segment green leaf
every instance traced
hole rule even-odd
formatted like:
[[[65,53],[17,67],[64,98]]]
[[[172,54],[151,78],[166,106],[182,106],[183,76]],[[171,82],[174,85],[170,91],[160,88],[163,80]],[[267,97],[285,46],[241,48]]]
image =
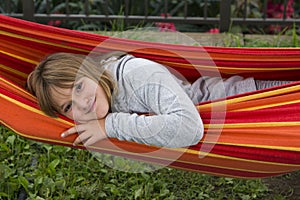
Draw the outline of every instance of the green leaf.
[[[66,181],[62,179],[55,182],[55,184],[56,188],[60,190],[63,190],[64,189],[66,185]]]
[[[9,197],[9,195],[3,192],[0,192],[0,197]]]
[[[50,145],[44,144],[43,146],[49,153],[50,149],[51,151],[53,147]]]
[[[80,182],[85,180],[85,178],[81,176],[80,177],[76,177],[76,182]]]
[[[134,198],[137,199],[140,197],[141,197],[143,191],[142,188],[139,188],[139,189],[135,191],[135,193]]]
[[[36,185],[41,185],[43,182],[43,178],[44,177],[40,176],[34,179],[35,186]]]
[[[12,169],[8,166],[4,164],[0,164],[0,169],[1,169],[0,173],[0,177],[1,179],[5,179],[10,177],[14,174],[14,170]]]
[[[10,149],[6,144],[2,143],[0,145],[0,151],[10,152],[9,151]]]
[[[8,137],[6,141],[6,143],[8,143],[12,146],[13,146],[15,141],[16,137],[15,135],[12,135]]]
[[[28,181],[25,177],[21,176],[19,176],[18,179],[18,181],[23,187],[26,191],[28,194],[28,188],[29,182]]]
[[[160,195],[158,196],[162,197],[167,195],[171,192],[167,189],[163,189],[160,191]]]
[[[38,197],[35,198],[35,200],[46,200],[43,198],[38,196]]]
[[[50,168],[55,169],[60,162],[60,160],[58,159],[56,159],[52,161],[49,165]]]

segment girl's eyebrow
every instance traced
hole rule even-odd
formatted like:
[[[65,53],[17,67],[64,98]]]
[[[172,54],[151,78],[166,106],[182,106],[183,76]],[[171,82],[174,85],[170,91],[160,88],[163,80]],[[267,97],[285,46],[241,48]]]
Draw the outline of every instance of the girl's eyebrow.
[[[83,82],[82,79],[82,78],[77,79],[79,80],[74,81],[72,85],[71,86],[72,90],[73,89]]]
[[[76,83],[74,82],[72,86],[72,89],[76,87],[76,86],[80,84],[81,81],[76,81]]]

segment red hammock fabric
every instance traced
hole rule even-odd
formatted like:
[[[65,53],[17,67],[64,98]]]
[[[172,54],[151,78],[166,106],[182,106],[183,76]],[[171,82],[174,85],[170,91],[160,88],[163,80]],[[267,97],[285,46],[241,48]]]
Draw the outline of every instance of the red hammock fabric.
[[[72,147],[74,137],[66,138],[60,138],[61,132],[73,125],[71,121],[62,117],[57,119],[47,117],[40,111],[35,98],[25,91],[23,86],[28,75],[37,63],[47,54],[54,52],[68,52],[88,54],[98,45],[97,51],[104,52],[115,50],[126,51],[140,57],[151,59],[171,67],[191,81],[199,77],[199,69],[202,75],[216,75],[216,71],[225,76],[236,74],[264,79],[298,80],[300,76],[300,48],[241,48],[203,47],[165,44],[146,42],[115,38],[88,33],[52,27],[0,15],[0,122],[25,138],[52,144],[68,146]],[[161,148],[112,139],[102,141],[89,148],[89,150],[112,154],[187,170],[214,175],[247,178],[268,177],[294,171],[300,169],[300,82],[279,87],[232,97],[222,100],[200,103],[197,107],[205,125],[206,135],[196,146],[175,149]],[[76,148],[85,149],[84,145]]]

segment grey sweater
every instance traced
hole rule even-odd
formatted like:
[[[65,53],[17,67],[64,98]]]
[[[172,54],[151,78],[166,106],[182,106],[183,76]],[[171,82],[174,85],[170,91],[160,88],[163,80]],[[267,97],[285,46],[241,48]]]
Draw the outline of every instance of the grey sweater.
[[[238,76],[234,76],[226,80],[215,77],[201,77],[192,84],[187,83],[175,77],[167,68],[162,65],[152,61],[127,55],[105,66],[111,73],[117,82],[117,89],[113,94],[111,110],[106,119],[105,126],[108,137],[151,145],[169,147],[182,147],[197,144],[203,136],[203,124],[199,114],[194,104],[200,102],[219,98],[245,92],[256,90],[255,82],[252,78],[244,79]]]

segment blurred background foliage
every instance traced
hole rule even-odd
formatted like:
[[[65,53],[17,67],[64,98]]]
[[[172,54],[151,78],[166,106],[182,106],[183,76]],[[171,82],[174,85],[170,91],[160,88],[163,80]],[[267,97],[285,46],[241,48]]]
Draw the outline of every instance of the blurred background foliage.
[[[164,16],[165,14],[176,17],[184,17],[186,8],[188,17],[211,17],[218,18],[220,14],[220,0],[188,0],[184,1],[180,0],[150,0],[146,1],[140,0],[128,0],[128,7],[125,7],[125,0],[89,0],[87,5],[86,0],[34,0],[35,13],[62,14],[77,14],[100,15],[111,15]],[[293,0],[239,0],[231,0],[231,18],[256,18],[261,19],[265,17],[272,18],[299,18],[300,12],[300,2]],[[39,23],[44,23],[50,25],[79,30],[98,31],[122,31],[136,27],[152,26],[156,23],[146,23],[142,21],[136,23],[119,20],[120,21],[88,20],[83,18],[80,20],[51,20],[39,21]],[[267,26],[263,27],[255,25],[243,25],[238,25],[232,26],[230,31],[242,33],[279,33],[285,30],[285,27],[279,26]],[[191,24],[185,23],[175,23],[176,30],[183,32],[209,32],[214,33],[218,32],[218,24]],[[22,0],[2,0],[0,7],[0,13],[22,13]]]

